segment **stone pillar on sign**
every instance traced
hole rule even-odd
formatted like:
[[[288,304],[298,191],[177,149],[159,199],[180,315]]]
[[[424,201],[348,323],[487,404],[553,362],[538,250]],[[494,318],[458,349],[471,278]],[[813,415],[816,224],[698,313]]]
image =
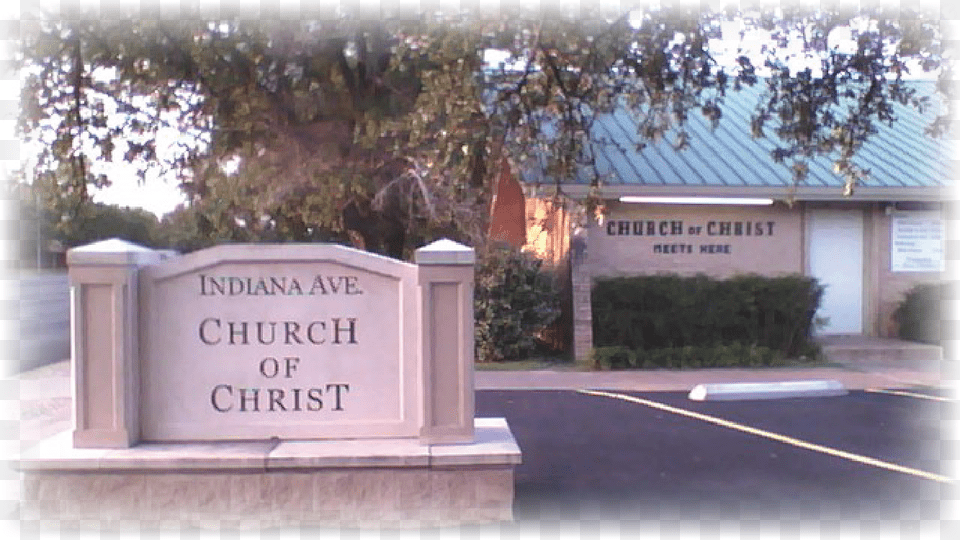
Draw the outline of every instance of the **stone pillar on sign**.
[[[73,443],[75,448],[123,448],[135,445],[139,440],[139,397],[140,391],[138,345],[138,272],[141,267],[158,262],[168,255],[119,239],[109,239],[71,249],[67,252],[71,305],[71,371],[73,390]]]
[[[415,261],[418,266],[418,284],[420,295],[421,361],[424,407],[420,440],[426,444],[465,443],[474,441],[474,322],[473,303],[475,250],[447,239],[432,243],[415,251]]]

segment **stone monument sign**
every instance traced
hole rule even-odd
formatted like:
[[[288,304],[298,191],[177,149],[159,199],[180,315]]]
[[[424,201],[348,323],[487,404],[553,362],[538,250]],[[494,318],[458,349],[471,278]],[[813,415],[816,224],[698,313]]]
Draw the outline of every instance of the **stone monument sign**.
[[[184,255],[151,250],[119,240],[108,240],[68,251],[71,292],[71,356],[75,429],[42,442],[16,462],[23,474],[25,515],[62,521],[146,520],[151,522],[313,524],[408,522],[459,523],[510,519],[513,498],[513,472],[521,453],[504,419],[475,419],[473,385],[473,250],[445,239],[417,250],[412,264],[337,245],[224,245]],[[336,494],[323,494],[335,484]]]

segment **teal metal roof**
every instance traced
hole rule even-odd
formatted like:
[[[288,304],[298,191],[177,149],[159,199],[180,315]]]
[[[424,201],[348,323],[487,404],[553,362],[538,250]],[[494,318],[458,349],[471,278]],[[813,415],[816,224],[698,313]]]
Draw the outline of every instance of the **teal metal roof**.
[[[671,141],[648,142],[640,149],[637,122],[629,111],[623,109],[597,116],[592,132],[595,166],[605,189],[613,188],[618,194],[682,191],[697,191],[704,195],[714,191],[770,192],[772,187],[784,192],[793,186],[793,177],[788,167],[773,160],[772,151],[777,147],[772,122],[765,128],[771,135],[767,138],[752,138],[751,119],[763,88],[762,83],[750,88],[728,92],[721,107],[722,116],[717,129],[711,129],[709,121],[698,111],[691,111],[688,118],[689,147],[676,150]],[[858,184],[857,190],[872,193],[874,198],[904,199],[903,194],[942,190],[952,185],[952,161],[954,142],[947,138],[935,138],[923,132],[936,119],[937,109],[932,106],[920,114],[914,107],[895,104],[896,122],[891,126],[881,122],[876,123],[877,132],[860,149],[854,159],[855,165],[870,171],[869,177]],[[844,179],[833,171],[833,157],[823,156],[808,161],[809,172],[805,180],[797,186],[797,194],[819,192],[836,194],[825,198],[841,198]],[[930,96],[932,103],[938,101],[933,83],[917,83],[917,96]],[[572,184],[588,184],[594,176],[586,172]]]

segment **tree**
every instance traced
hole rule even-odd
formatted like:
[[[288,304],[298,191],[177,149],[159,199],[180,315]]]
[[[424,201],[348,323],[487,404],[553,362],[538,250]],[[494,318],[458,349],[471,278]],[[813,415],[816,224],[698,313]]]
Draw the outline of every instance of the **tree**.
[[[754,119],[754,135],[777,138],[775,157],[802,178],[809,157],[830,154],[852,190],[861,174],[850,160],[878,122],[892,122],[891,102],[927,106],[926,96],[914,96],[902,77],[910,70],[927,70],[949,80],[936,14],[912,8],[855,10],[840,4],[811,10],[786,8],[775,12],[748,6],[716,12],[691,6],[583,7],[548,11],[516,6],[489,12],[470,10],[383,11],[374,17],[357,10],[309,13],[294,19],[248,18],[181,12],[176,20],[163,20],[144,9],[139,18],[83,13],[65,17],[44,16],[25,22],[22,63],[26,78],[20,124],[23,135],[43,143],[33,176],[56,179],[64,195],[78,202],[88,198],[88,186],[107,183],[96,165],[116,158],[176,171],[187,193],[201,233],[210,238],[261,238],[265,232],[284,238],[306,240],[348,233],[361,245],[397,256],[415,239],[445,233],[476,244],[482,240],[495,164],[506,155],[522,170],[541,170],[560,192],[563,181],[593,171],[591,125],[596,115],[624,107],[638,117],[640,134],[647,141],[668,136],[680,150],[690,142],[684,127],[689,111],[698,109],[718,124],[724,95],[744,85],[766,85]],[[725,21],[740,21],[744,32],[764,31],[768,42],[761,60],[742,53],[729,65],[718,60],[712,47]],[[830,39],[839,31],[848,32],[856,46],[848,51],[834,46]],[[495,67],[484,62],[490,51],[500,51],[504,61]],[[594,173],[591,183],[598,188],[604,179]],[[946,121],[941,118],[930,130],[941,131]],[[806,67],[795,67],[799,56],[806,56]]]
[[[21,231],[21,245],[20,260],[26,266],[49,266],[55,263],[42,261],[49,258],[50,251],[59,252],[74,247],[111,238],[119,238],[145,246],[157,248],[166,247],[166,243],[161,234],[159,221],[154,214],[139,208],[127,208],[85,200],[76,202],[60,193],[56,183],[47,182],[50,178],[45,176],[31,185],[20,183],[15,186],[19,204],[21,226],[26,225]]]

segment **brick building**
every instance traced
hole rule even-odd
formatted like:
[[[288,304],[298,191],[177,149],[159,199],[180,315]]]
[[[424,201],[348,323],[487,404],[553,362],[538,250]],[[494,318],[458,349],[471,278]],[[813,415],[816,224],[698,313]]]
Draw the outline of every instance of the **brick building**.
[[[818,316],[826,320],[819,333],[889,337],[897,334],[892,314],[908,290],[919,283],[942,280],[944,268],[943,203],[952,182],[952,140],[928,136],[923,130],[935,119],[935,107],[922,112],[897,104],[894,125],[878,124],[878,132],[859,151],[853,163],[871,172],[848,197],[843,193],[844,181],[828,157],[811,160],[806,180],[795,186],[789,168],[772,160],[773,141],[751,137],[750,119],[759,89],[728,93],[719,127],[711,130],[709,122],[697,113],[689,114],[690,147],[677,151],[667,140],[639,145],[636,123],[625,110],[599,117],[594,125],[594,160],[603,180],[599,193],[604,202],[602,214],[579,225],[567,209],[551,204],[549,189],[520,203],[520,184],[507,169],[500,182],[517,184],[500,192],[500,207],[526,208],[522,219],[517,211],[494,213],[494,228],[506,230],[502,222],[525,219],[526,247],[569,270],[572,300],[567,319],[576,357],[583,358],[592,346],[590,286],[599,277],[664,273],[697,274],[725,277],[740,273],[767,275],[802,274],[818,278],[827,287]],[[574,198],[586,196],[590,188],[585,177],[563,183],[563,192]],[[918,83],[918,94],[934,96],[933,85]],[[524,171],[522,181],[536,182],[535,172]],[[543,187],[552,182],[540,178]]]

